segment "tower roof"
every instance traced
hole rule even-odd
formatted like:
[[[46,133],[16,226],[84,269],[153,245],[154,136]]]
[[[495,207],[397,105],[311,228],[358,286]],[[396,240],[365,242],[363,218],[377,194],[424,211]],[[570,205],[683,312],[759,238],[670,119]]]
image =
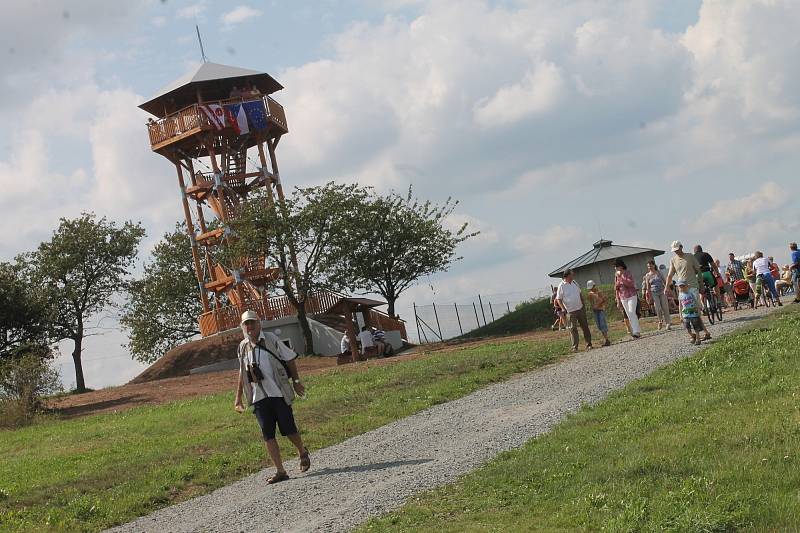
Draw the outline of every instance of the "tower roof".
[[[227,98],[233,85],[251,83],[259,89],[262,94],[270,94],[279,90],[284,87],[267,73],[231,66],[207,62],[169,84],[138,107],[160,118],[166,115],[165,104],[169,103],[172,108],[179,109],[198,101],[198,90],[201,91],[204,100],[217,100]]]
[[[614,245],[610,240],[601,239],[593,244],[593,249],[585,253],[560,267],[549,274],[550,277],[561,277],[566,269],[570,268],[574,270],[589,265],[614,259],[636,255],[643,253],[652,253],[653,256],[661,255],[665,251],[649,248]]]

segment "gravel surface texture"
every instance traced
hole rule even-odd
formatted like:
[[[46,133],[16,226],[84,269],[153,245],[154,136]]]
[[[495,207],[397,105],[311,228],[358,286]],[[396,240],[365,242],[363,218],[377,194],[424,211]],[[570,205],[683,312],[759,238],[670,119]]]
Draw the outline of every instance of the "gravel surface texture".
[[[298,473],[296,460],[286,464],[292,479],[270,487],[263,482],[272,470],[267,469],[214,492],[164,509],[112,530],[121,532],[238,531],[349,531],[370,518],[401,506],[406,499],[419,492],[452,482],[504,451],[519,446],[550,429],[567,415],[584,405],[596,403],[612,392],[664,365],[690,355],[702,347],[690,345],[685,331],[673,325],[673,331],[647,334],[638,340],[621,342],[610,347],[579,353],[562,361],[485,388],[458,400],[442,404],[312,454],[312,469],[303,475]],[[772,311],[761,308],[728,313],[724,321],[708,328],[716,339]]]

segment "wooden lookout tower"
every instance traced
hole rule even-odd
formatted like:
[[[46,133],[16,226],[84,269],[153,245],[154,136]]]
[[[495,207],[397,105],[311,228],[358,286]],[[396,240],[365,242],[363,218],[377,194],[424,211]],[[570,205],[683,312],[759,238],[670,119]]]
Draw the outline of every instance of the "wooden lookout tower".
[[[283,88],[273,77],[262,72],[206,62],[192,72],[170,84],[139,107],[155,116],[147,125],[152,150],[168,159],[175,167],[203,310],[198,322],[201,335],[206,336],[238,326],[240,313],[246,309],[256,310],[261,318],[266,320],[293,313],[286,300],[270,298],[266,288],[278,278],[278,270],[267,266],[265,255],[240,259],[234,264],[226,264],[221,258],[220,247],[231,235],[231,224],[240,214],[248,195],[261,188],[266,189],[268,204],[283,203],[284,197],[275,151],[280,139],[288,130],[284,108],[269,95]]]

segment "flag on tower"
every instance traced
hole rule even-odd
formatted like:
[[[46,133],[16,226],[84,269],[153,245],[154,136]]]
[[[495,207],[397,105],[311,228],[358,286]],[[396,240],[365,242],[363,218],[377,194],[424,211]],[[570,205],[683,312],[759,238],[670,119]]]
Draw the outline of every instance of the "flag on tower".
[[[263,99],[256,101],[243,102],[242,107],[245,111],[248,120],[253,129],[258,130],[268,129],[268,121]]]
[[[221,105],[215,104],[204,104],[199,106],[201,110],[206,116],[213,127],[217,130],[223,130],[226,124],[225,112]]]
[[[249,127],[246,114],[242,104],[231,104],[225,106],[227,116],[230,124],[239,135],[249,133]]]

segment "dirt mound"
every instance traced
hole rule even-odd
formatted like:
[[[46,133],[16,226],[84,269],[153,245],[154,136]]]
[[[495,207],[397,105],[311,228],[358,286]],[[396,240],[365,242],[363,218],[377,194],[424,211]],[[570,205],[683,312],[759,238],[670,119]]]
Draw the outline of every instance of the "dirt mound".
[[[189,342],[172,349],[147,369],[130,381],[131,384],[142,383],[163,379],[189,375],[191,369],[225,360],[236,358],[236,352],[238,344],[244,338],[241,330],[235,329],[194,341]]]

